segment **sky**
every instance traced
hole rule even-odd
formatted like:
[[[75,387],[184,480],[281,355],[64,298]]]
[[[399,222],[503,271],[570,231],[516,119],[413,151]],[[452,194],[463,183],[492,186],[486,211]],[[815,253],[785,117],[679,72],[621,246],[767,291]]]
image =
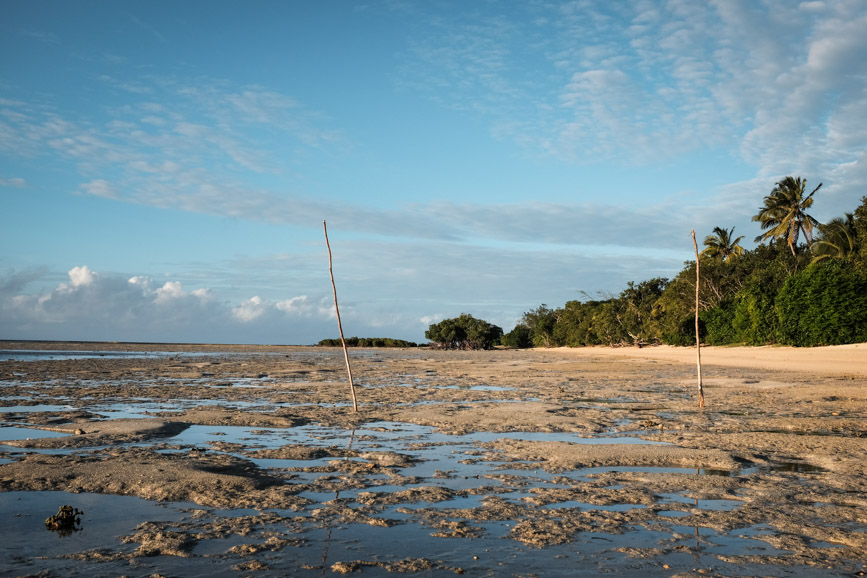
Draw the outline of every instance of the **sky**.
[[[788,0],[476,1],[132,1],[4,0],[0,5],[0,339],[309,344],[338,336],[323,224],[326,220],[345,336],[384,336],[423,342],[428,325],[466,312],[510,330],[527,310],[621,292],[628,282],[675,275],[693,255],[691,229],[701,241],[716,226],[734,229],[749,249],[760,230],[751,219],[777,181],[790,174],[822,186],[811,213],[822,222],[854,209],[867,190],[867,4],[862,0],[792,1]]]

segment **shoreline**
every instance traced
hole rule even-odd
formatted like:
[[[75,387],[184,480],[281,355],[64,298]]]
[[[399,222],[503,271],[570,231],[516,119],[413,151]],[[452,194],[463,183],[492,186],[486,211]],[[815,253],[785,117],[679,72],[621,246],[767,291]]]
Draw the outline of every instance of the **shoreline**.
[[[787,346],[701,346],[702,366],[709,366],[803,372],[854,378],[867,376],[867,343],[803,348]],[[302,350],[327,350],[332,348],[313,345],[156,343],[152,342],[0,340],[0,349],[17,350],[104,351],[269,352],[275,353]],[[644,347],[621,347],[599,346],[584,347],[532,348],[524,350],[533,354],[555,352],[576,357],[593,358],[599,357],[650,360],[696,364],[695,348],[660,345]],[[349,348],[350,352],[368,349],[379,350],[403,350],[403,348],[357,348]],[[420,347],[408,349],[421,352],[429,349]]]

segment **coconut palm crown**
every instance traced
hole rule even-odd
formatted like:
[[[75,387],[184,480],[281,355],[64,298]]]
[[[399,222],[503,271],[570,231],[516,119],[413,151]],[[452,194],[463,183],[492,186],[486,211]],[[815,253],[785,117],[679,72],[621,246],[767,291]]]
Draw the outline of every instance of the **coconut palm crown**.
[[[819,237],[810,247],[814,257],[813,262],[831,258],[847,258],[856,251],[856,231],[853,213],[846,213],[844,218],[838,217],[833,219],[826,224],[819,226]]]
[[[707,236],[703,243],[705,248],[700,255],[715,258],[719,258],[724,262],[731,260],[732,257],[743,255],[745,250],[739,243],[743,237],[743,235],[733,239],[734,227],[729,230],[718,227],[714,227],[713,234]]]
[[[755,242],[763,242],[769,239],[785,239],[793,255],[796,255],[797,245],[801,232],[808,243],[812,243],[812,232],[814,227],[819,225],[818,221],[805,212],[813,204],[813,195],[821,188],[822,182],[808,195],[804,196],[807,179],[795,178],[787,176],[776,184],[771,193],[765,197],[763,205],[751,220],[760,222],[762,230],[768,229],[762,234],[755,238]]]

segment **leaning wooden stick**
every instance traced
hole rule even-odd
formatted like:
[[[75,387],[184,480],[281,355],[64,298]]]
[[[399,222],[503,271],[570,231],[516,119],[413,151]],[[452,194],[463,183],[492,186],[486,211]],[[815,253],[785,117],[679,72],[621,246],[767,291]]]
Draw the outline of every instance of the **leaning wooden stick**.
[[[358,411],[356,395],[353,380],[348,353],[343,331],[339,310],[338,301],[332,266],[332,255],[328,238],[326,221],[324,219],[323,225],[329,258],[329,269],[333,291],[335,307],[339,331],[345,359],[346,368],[348,376],[353,404],[353,409],[356,413]]]
[[[692,238],[694,246],[696,258],[696,293],[695,316],[696,354],[697,352],[697,374],[699,394],[699,407],[703,409],[704,403],[701,364],[701,351],[699,325],[699,299],[700,277],[700,262],[696,239],[694,230],[692,230]]]

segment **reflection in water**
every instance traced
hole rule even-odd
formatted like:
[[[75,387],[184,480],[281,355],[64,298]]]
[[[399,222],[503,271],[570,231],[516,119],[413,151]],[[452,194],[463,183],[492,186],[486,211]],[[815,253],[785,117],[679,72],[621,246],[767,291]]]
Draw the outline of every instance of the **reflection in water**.
[[[328,532],[326,537],[322,559],[322,574],[324,577],[327,566],[328,553],[330,546],[333,528],[333,524],[329,523]],[[356,430],[353,427],[347,448],[347,453],[344,457],[344,461],[348,461],[351,452]],[[337,503],[340,493],[339,488],[335,493],[334,502]]]

